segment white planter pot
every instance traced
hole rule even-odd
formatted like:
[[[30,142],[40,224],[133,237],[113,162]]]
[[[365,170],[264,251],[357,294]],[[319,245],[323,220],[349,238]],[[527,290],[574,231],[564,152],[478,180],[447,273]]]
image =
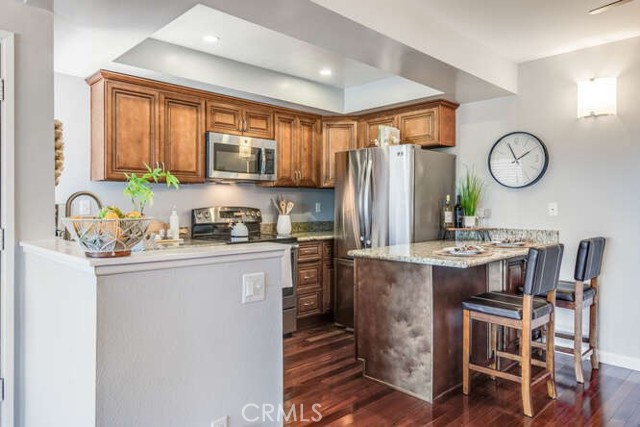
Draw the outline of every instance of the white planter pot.
[[[463,219],[463,223],[465,228],[472,228],[476,227],[476,216],[464,216]]]
[[[292,227],[290,215],[279,215],[278,217],[276,229],[278,235],[286,236],[291,234]]]

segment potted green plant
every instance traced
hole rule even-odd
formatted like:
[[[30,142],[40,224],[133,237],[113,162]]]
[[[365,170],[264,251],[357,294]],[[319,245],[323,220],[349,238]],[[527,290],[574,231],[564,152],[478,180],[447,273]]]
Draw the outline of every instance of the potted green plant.
[[[156,183],[163,179],[165,180],[167,187],[173,187],[178,190],[180,182],[170,171],[166,171],[163,167],[158,166],[153,168],[145,164],[147,172],[139,176],[135,173],[125,174],[127,181],[123,194],[131,200],[133,205],[132,214],[140,217],[144,216],[144,208],[148,205],[153,205],[154,192],[152,191],[151,184]]]
[[[458,185],[458,193],[460,196],[460,202],[464,216],[464,226],[467,228],[471,228],[476,226],[476,212],[480,198],[482,194],[484,183],[482,179],[472,170],[467,167],[465,173],[461,178]]]

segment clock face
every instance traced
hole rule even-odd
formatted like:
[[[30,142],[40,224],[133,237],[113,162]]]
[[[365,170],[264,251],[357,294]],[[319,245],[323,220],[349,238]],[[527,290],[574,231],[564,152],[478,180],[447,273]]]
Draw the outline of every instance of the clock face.
[[[514,188],[520,188],[532,185],[542,178],[548,166],[548,152],[542,141],[535,136],[525,132],[513,132],[502,137],[494,144],[489,155],[489,170],[494,179],[503,186]]]

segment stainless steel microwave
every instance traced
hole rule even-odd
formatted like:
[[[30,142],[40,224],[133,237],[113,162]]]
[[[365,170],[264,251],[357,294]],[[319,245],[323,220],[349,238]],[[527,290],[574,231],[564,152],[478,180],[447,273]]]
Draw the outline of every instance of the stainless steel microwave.
[[[207,180],[231,180],[254,181],[271,181],[276,179],[276,141],[224,134],[206,132]]]

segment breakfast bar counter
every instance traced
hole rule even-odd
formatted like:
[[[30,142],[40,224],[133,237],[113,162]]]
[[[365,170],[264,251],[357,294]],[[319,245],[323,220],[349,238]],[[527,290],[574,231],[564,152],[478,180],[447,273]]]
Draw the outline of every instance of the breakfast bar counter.
[[[528,247],[500,248],[487,245],[482,248],[485,252],[469,256],[450,255],[447,249],[454,246],[478,245],[477,242],[430,241],[426,242],[370,249],[351,250],[348,255],[355,257],[355,331],[357,346],[357,357],[364,362],[365,376],[421,399],[431,402],[462,384],[462,301],[487,291],[514,290],[523,283]],[[472,337],[473,354],[479,358],[474,362],[483,363],[488,359],[488,330],[475,326]]]

